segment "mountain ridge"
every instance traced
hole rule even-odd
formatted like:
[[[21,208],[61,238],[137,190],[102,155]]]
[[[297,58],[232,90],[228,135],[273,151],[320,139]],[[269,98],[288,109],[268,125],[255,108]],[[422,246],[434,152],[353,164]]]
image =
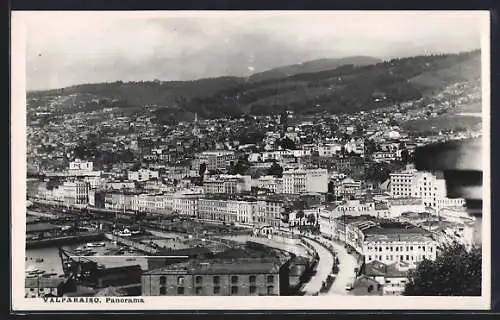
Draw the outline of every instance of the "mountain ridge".
[[[133,106],[139,108],[148,105],[156,105],[167,111],[159,112],[174,111],[179,115],[185,113],[196,113],[203,118],[238,116],[245,114],[275,114],[287,109],[301,113],[322,112],[335,113],[354,112],[382,107],[392,104],[419,98],[428,93],[455,82],[466,81],[480,76],[480,50],[455,54],[430,55],[393,59],[373,64],[358,66],[352,64],[342,65],[336,68],[313,72],[299,73],[282,77],[251,81],[247,78],[227,76],[186,81],[162,81],[118,82],[78,85],[60,89],[31,92],[27,93],[28,97],[41,97],[50,95],[88,94],[122,101],[121,107]],[[329,59],[318,59],[323,62]]]
[[[264,71],[255,73],[248,77],[250,82],[255,82],[282,78],[304,73],[311,73],[335,69],[341,66],[346,65],[362,66],[382,62],[382,60],[378,58],[367,56],[348,56],[350,57],[336,58],[324,58],[305,61],[301,63],[293,64],[274,68]]]

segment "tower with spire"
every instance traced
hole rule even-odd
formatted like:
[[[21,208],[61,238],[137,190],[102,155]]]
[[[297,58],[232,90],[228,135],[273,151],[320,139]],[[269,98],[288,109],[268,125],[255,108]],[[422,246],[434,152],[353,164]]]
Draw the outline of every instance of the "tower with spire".
[[[198,125],[198,117],[196,112],[195,114],[194,123],[194,127],[192,131],[192,133],[194,136],[199,137],[200,133],[200,131]]]

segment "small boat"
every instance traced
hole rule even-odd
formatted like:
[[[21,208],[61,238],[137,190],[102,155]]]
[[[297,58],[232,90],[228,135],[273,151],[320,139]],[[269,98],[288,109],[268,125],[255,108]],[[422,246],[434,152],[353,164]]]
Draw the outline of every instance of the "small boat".
[[[45,260],[42,258],[37,258],[35,261],[35,262],[40,263],[41,263]]]
[[[104,247],[105,245],[105,243],[103,242],[99,242],[95,243],[87,243],[86,246],[89,247]]]
[[[136,261],[136,258],[127,258],[126,261]]]
[[[39,270],[39,269],[32,266],[28,266],[30,267],[26,268],[25,272],[27,273],[31,273],[38,272]]]

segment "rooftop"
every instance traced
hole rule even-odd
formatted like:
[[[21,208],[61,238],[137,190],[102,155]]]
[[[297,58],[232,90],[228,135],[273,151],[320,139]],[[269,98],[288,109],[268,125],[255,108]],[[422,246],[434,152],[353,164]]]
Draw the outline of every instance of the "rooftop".
[[[366,264],[365,267],[364,273],[366,276],[373,277],[383,276],[386,277],[407,277],[407,270],[409,266],[406,262],[393,263],[388,265],[383,263],[379,261],[373,261]]]
[[[422,228],[412,225],[408,223],[390,222],[381,222],[376,225],[362,230],[365,235],[365,241],[427,241],[432,239],[430,232]]]
[[[64,280],[64,279],[57,277],[46,278],[44,277],[36,277],[34,278],[25,278],[25,288],[57,288]]]
[[[26,227],[26,232],[29,233],[34,232],[38,232],[51,231],[56,230],[62,228],[59,226],[47,223],[36,223],[34,224],[27,224]]]
[[[240,258],[233,259],[223,259],[197,260],[180,263],[145,272],[144,274],[149,275],[174,274],[213,274],[217,275],[234,274],[274,274],[278,273],[281,266],[279,259]]]

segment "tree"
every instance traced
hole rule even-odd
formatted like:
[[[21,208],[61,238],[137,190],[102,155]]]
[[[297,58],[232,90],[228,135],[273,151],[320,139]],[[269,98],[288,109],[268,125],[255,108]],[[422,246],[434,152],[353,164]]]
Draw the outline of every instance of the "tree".
[[[387,180],[390,176],[390,174],[393,170],[392,166],[389,164],[385,163],[381,162],[383,163],[374,163],[365,169],[365,180],[381,183]]]
[[[401,151],[401,161],[403,165],[409,164],[408,163],[410,159],[408,150],[406,148]]]
[[[250,167],[251,165],[249,162],[247,157],[242,157],[240,158],[239,158],[235,165],[231,165],[230,169],[229,170],[230,174],[237,174],[244,175]]]
[[[206,163],[201,163],[199,167],[199,176],[202,177],[203,177],[204,174],[207,168],[207,167]]]
[[[409,282],[407,283],[403,294],[407,296],[480,296],[481,292],[482,256],[480,247],[475,247],[468,249],[462,244],[455,243],[445,247],[437,257],[435,261],[425,260],[420,263],[414,271],[410,271],[409,278]]]
[[[292,150],[296,148],[296,146],[295,142],[291,139],[287,137],[283,138],[285,139],[280,140],[280,146],[284,149],[292,149]]]
[[[375,142],[371,139],[367,139],[365,143],[365,153],[369,155],[372,154],[377,151],[377,146]]]
[[[296,219],[300,220],[299,221],[299,225],[300,223],[304,217],[305,215],[303,210],[299,210],[296,214]]]
[[[306,220],[308,224],[313,225],[315,225],[316,221],[316,218],[314,214],[311,214],[307,216],[307,220]]]
[[[270,175],[281,178],[283,174],[283,169],[277,162],[273,162],[273,163],[269,170],[267,174]]]

